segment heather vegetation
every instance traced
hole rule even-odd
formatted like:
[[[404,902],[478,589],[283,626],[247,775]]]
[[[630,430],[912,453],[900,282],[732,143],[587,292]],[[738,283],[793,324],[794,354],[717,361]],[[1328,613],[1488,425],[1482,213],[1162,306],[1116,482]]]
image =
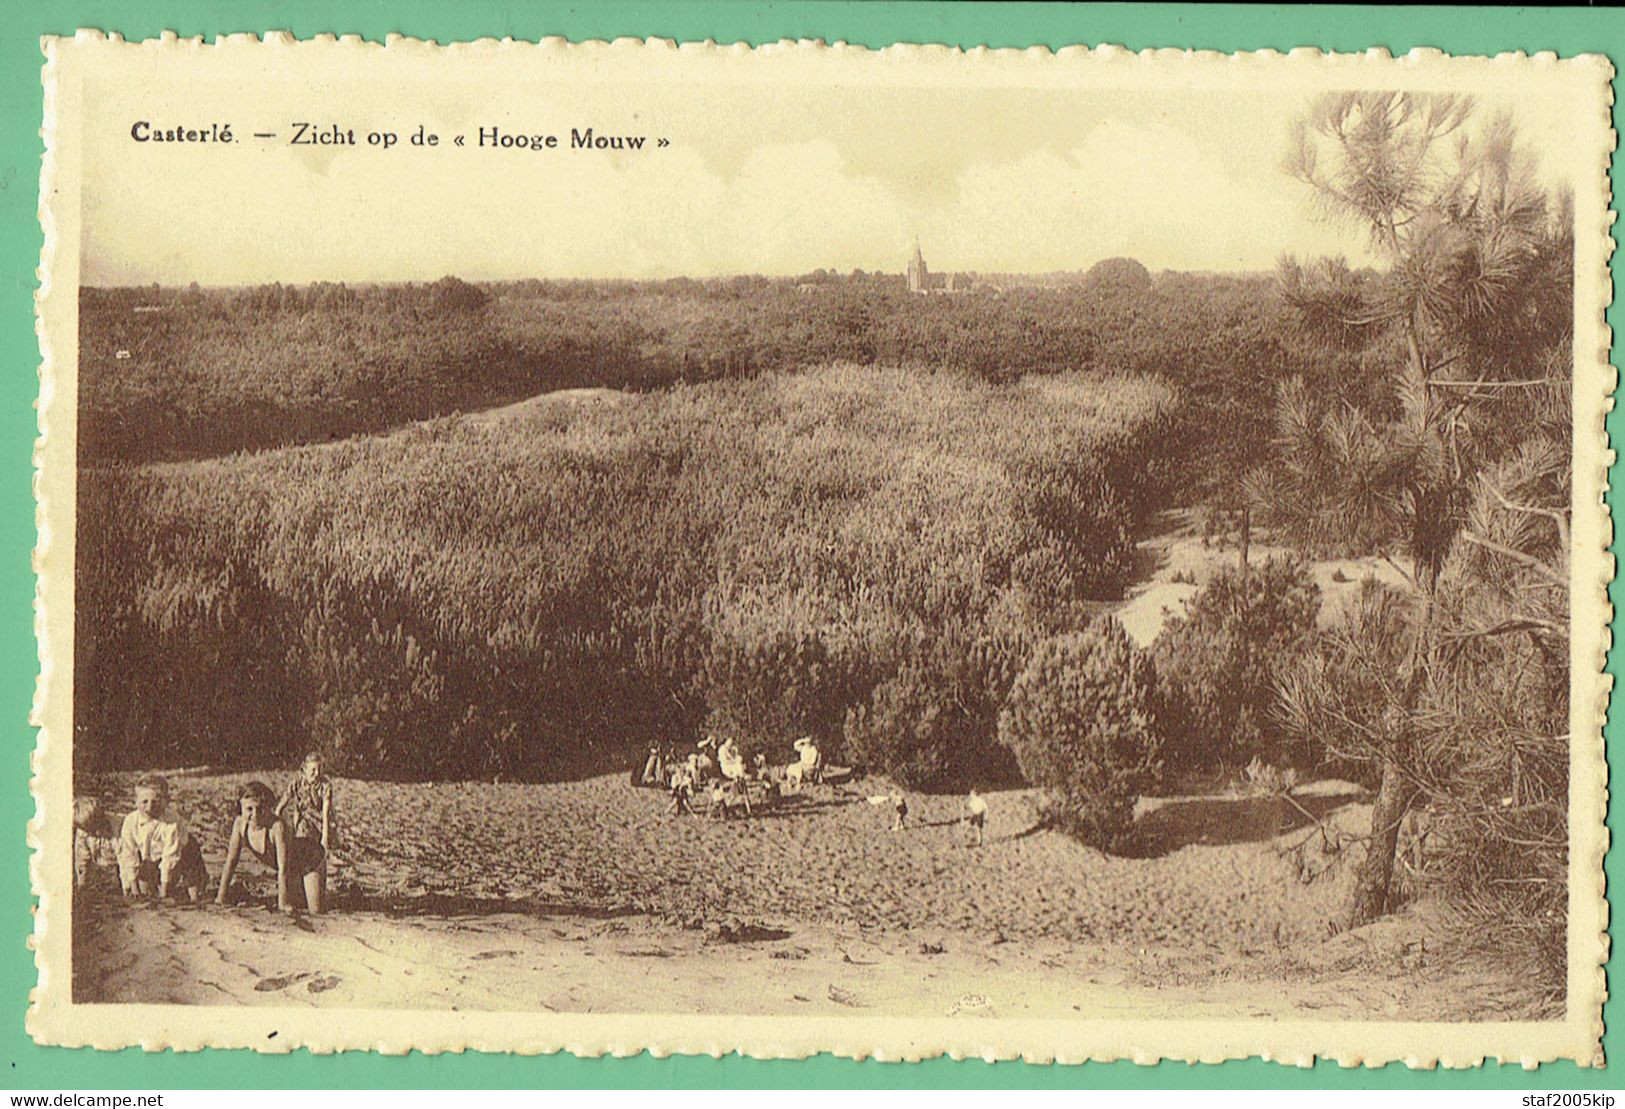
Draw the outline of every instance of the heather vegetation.
[[[80,476],[79,751],[104,764],[263,763],[318,743],[352,773],[389,776],[554,778],[602,767],[659,738],[688,741],[707,724],[777,750],[811,732],[832,752],[921,783],[949,782],[994,760],[998,703],[1034,640],[1079,625],[1090,603],[1122,593],[1136,535],[1171,457],[1172,394],[1156,381],[1063,375],[1000,385],[954,376],[842,367],[575,404],[544,401],[492,419],[449,419],[343,444],[148,467],[87,467]]]

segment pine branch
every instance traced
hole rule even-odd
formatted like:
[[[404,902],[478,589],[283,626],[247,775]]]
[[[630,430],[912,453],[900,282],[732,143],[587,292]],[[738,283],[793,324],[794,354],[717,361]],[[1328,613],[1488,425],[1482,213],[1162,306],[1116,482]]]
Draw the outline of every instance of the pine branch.
[[[1485,486],[1502,506],[1511,511],[1548,517],[1554,521],[1558,529],[1561,547],[1564,552],[1569,551],[1569,528],[1566,516],[1556,510],[1513,502],[1506,497],[1493,485]]]
[[[1537,572],[1556,585],[1567,588],[1569,584],[1567,577],[1560,574],[1542,561],[1527,554],[1483,538],[1472,532],[1463,530],[1460,534],[1461,538],[1478,546],[1509,558]]]
[[[1563,635],[1563,630],[1555,623],[1535,617],[1526,617],[1508,619],[1487,629],[1446,633],[1444,637],[1454,643],[1464,642],[1472,639],[1492,637],[1526,631],[1543,631],[1553,635]]]
[[[1494,381],[1482,379],[1474,381],[1448,380],[1432,379],[1427,383],[1431,386],[1439,387],[1473,389],[1486,388],[1526,388],[1550,384],[1562,380],[1555,378],[1542,378],[1513,381]]]

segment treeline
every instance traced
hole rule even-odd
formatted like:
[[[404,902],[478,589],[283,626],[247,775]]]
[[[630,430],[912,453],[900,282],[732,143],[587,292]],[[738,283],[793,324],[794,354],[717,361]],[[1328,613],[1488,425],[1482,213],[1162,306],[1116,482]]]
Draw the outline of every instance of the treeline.
[[[784,759],[795,736],[814,733],[831,753],[924,785],[1013,776],[1013,761],[996,740],[1002,698],[1039,639],[1086,623],[1093,602],[1119,596],[1131,570],[1135,534],[1173,468],[1172,394],[1157,381],[1058,375],[999,386],[961,375],[838,367],[582,403],[548,399],[496,418],[442,420],[392,436],[179,464],[81,469],[77,569],[76,763],[82,767],[270,763],[318,746],[347,772],[368,776],[557,778],[618,765],[649,742],[686,742],[714,727]]]
[[[340,438],[568,387],[597,386],[642,390],[842,363],[970,373],[994,384],[1059,372],[1156,374],[1185,397],[1180,434],[1202,464],[1184,471],[1202,492],[1262,455],[1273,383],[1284,375],[1301,374],[1340,392],[1359,388],[1360,368],[1350,358],[1304,343],[1271,277],[1168,275],[1152,280],[1137,264],[1123,260],[1085,281],[1048,285],[980,286],[960,296],[918,296],[893,275],[814,273],[794,280],[757,277],[649,282],[530,281],[476,287],[449,277],[432,285],[262,287],[242,289],[86,289],[81,293],[80,450],[83,461],[181,459]]]

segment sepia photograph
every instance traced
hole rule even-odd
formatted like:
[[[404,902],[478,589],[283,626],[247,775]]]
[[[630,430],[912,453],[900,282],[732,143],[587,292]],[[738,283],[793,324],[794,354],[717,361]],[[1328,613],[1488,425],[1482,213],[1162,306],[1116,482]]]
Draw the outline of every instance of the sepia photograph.
[[[1601,1029],[1605,513],[1607,67],[1601,60],[1187,56],[596,44],[126,43],[85,34],[50,44],[47,397],[42,407],[44,725],[38,771],[42,976],[35,1036],[100,1046],[335,1046],[879,1052],[990,1051],[994,1054],[1592,1059]]]

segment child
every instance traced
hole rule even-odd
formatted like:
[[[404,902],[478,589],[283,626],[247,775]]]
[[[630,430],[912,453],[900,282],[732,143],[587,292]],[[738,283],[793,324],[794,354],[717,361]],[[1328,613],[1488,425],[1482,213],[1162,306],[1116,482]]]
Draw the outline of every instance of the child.
[[[670,795],[671,799],[670,812],[675,815],[686,812],[692,815],[693,811],[690,801],[693,785],[693,774],[690,765],[686,763],[678,763],[671,771]]]
[[[243,848],[277,873],[277,903],[279,911],[292,912],[296,899],[312,913],[323,913],[323,890],[319,873],[325,855],[314,839],[296,837],[275,813],[276,798],[268,786],[258,781],[250,781],[239,795],[239,814],[233,823],[216,901],[225,905]],[[294,886],[295,876],[299,879],[299,887]]]
[[[305,756],[300,775],[290,782],[276,806],[275,815],[283,821],[294,838],[310,840],[320,848],[321,858],[316,870],[316,896],[310,899],[311,912],[321,912],[320,904],[324,901],[327,875],[327,860],[336,840],[332,782],[323,774],[323,761],[319,752],[312,751]],[[307,876],[305,883],[308,889],[311,881]]]
[[[709,789],[710,803],[708,814],[717,819],[727,819],[730,814],[730,801],[728,785],[723,779],[712,782]]]
[[[658,745],[651,744],[648,754],[639,779],[633,784],[643,786],[660,786],[665,780],[665,761]]]
[[[689,755],[691,773],[696,787],[706,783],[716,776],[716,762],[712,753],[716,748],[715,736],[707,736],[697,744],[697,750]]]
[[[894,820],[892,826],[893,831],[904,831],[909,810],[906,800],[901,793],[893,793],[891,797],[894,814]]]
[[[968,814],[966,818],[967,824],[975,833],[977,847],[981,847],[984,842],[985,825],[988,809],[987,803],[973,787],[968,794],[967,805]]]
[[[121,883],[124,895],[165,897],[183,892],[194,903],[208,883],[207,872],[200,851],[185,822],[171,807],[169,785],[160,775],[146,775],[138,781],[135,792],[135,808],[123,821],[117,850]]]
[[[93,871],[111,861],[116,862],[118,835],[107,815],[101,812],[98,801],[94,797],[80,796],[74,800],[74,866],[76,887],[82,889],[87,887]]]

